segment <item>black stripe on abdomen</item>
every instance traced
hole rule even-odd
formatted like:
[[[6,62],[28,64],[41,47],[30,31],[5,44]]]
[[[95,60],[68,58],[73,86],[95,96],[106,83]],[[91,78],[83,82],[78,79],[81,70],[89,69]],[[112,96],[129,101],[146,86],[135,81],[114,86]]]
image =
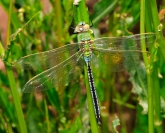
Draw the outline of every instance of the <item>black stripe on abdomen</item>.
[[[93,101],[95,113],[96,119],[98,124],[101,125],[101,124],[100,109],[98,104],[98,100],[96,90],[94,85],[94,81],[92,71],[90,67],[90,66],[89,62],[86,63],[87,65],[88,79],[89,81],[91,93]]]

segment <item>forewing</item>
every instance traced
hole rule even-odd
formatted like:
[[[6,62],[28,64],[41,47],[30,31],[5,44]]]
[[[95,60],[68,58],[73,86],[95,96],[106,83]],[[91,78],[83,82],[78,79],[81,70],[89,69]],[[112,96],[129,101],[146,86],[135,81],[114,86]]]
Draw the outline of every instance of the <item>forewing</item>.
[[[141,59],[141,56],[142,52],[146,52],[148,55],[148,51],[142,51],[140,45],[141,42],[145,42],[147,45],[148,46],[152,45],[155,41],[156,37],[156,34],[152,33],[150,34],[141,34],[123,37],[111,38],[106,38],[96,39],[94,42],[94,46],[92,49],[93,54],[92,57],[92,64],[94,64],[96,69],[101,69],[106,70],[104,69],[109,69],[114,72],[119,72],[119,71],[135,69],[138,66]]]
[[[63,62],[39,74],[28,81],[25,85],[23,89],[23,92],[28,93],[32,92],[43,91],[47,89],[61,86],[65,86],[69,82],[75,79],[79,76],[83,69],[83,61],[81,57],[80,59],[81,53],[81,51],[80,51],[76,53]]]
[[[41,52],[29,55],[21,58],[14,64],[16,67],[26,69],[41,70],[43,71],[55,66],[59,64],[77,52],[79,48],[79,44],[77,43],[73,44],[70,44],[63,46],[62,47],[47,51],[43,52]]]
[[[148,47],[154,43],[156,38],[156,35],[158,34],[152,33],[145,33],[143,34],[139,34],[127,36],[119,37],[107,37],[95,39],[94,42],[93,40],[94,46],[92,47],[100,49],[98,48],[113,50],[121,50],[119,49],[123,50],[123,49],[127,50],[131,49],[131,50],[135,49],[136,50],[141,50],[140,44],[143,40],[146,43],[147,47]]]

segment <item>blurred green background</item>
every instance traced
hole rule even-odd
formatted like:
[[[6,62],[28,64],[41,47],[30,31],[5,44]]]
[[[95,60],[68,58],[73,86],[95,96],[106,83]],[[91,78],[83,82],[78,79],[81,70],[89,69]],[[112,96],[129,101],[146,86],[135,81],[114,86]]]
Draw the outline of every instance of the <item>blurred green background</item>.
[[[21,101],[21,105],[26,123],[28,133],[90,133],[89,117],[86,96],[86,92],[83,72],[77,80],[73,81],[67,86],[63,87],[58,90],[52,89],[42,92],[27,94],[22,93],[21,91],[26,82],[35,75],[41,72],[40,70],[35,71],[31,70],[22,70],[15,68],[13,68],[15,78],[19,95]],[[20,28],[39,11],[41,11],[23,30],[15,39],[14,44],[11,48],[11,57],[12,63],[23,56],[38,52],[45,51],[75,42],[77,42],[76,34],[73,34],[73,27],[75,27],[73,20],[73,0],[15,0],[12,5],[10,34],[15,33]],[[101,107],[101,114],[103,125],[98,129],[103,133],[148,133],[148,123],[147,88],[146,86],[147,82],[145,68],[139,68],[138,72],[137,71],[113,73],[109,70],[102,72],[93,70],[98,96]],[[97,0],[87,0],[86,3],[89,11],[90,17],[93,23],[92,29],[94,32],[96,38],[103,37],[110,37],[128,35],[140,33],[140,1],[136,0],[103,0],[98,2]],[[0,133],[19,133],[20,131],[17,116],[14,105],[13,98],[10,88],[8,79],[2,59],[0,61],[0,129]],[[158,74],[160,86],[160,116],[159,121],[154,121],[155,127],[155,132],[160,133],[165,132],[163,128],[165,125],[164,116],[165,118],[165,82],[164,78],[165,74],[165,65],[162,59],[158,60],[159,70]],[[9,8],[10,0],[0,0],[0,29],[1,59],[3,55],[3,49],[7,49],[7,32]],[[165,4],[165,0],[158,0],[157,5],[159,12],[159,18],[164,26]],[[114,120],[118,120],[119,117],[120,125],[115,128],[113,127]],[[140,73],[141,78],[140,80],[136,73]],[[160,126],[157,131],[156,125]]]

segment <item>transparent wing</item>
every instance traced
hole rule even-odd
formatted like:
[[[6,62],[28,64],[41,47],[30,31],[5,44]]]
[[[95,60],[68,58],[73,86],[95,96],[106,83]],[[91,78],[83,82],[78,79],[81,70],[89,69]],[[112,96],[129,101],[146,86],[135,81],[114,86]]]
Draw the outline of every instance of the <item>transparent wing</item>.
[[[55,66],[59,64],[77,52],[79,48],[79,43],[74,43],[76,44],[70,44],[63,46],[62,47],[51,50],[45,52],[41,52],[33,54],[26,56],[25,56],[21,58],[14,64],[16,67],[20,67],[26,69],[41,70],[43,71]]]
[[[101,70],[102,69],[104,70],[109,69],[114,72],[118,72],[121,71],[134,69],[139,63],[140,61],[140,53],[136,51],[132,52],[133,51],[116,51],[118,50],[114,51],[108,50],[104,51],[100,50],[96,52],[93,52],[97,54],[92,54],[91,64],[94,65],[94,68],[97,69]]]
[[[100,69],[105,69],[107,68],[114,72],[119,72],[119,71],[135,69],[139,64],[139,63],[141,60],[141,56],[142,52],[146,52],[147,54],[150,53],[146,51],[142,51],[140,45],[141,42],[145,42],[148,46],[152,45],[155,41],[156,37],[156,34],[152,33],[148,33],[150,34],[142,34],[127,36],[123,37],[109,38],[102,38],[94,40],[94,43],[92,49],[93,53],[91,61],[95,66],[95,68]]]
[[[81,51],[78,52],[74,54],[66,60],[55,66],[39,74],[28,81],[25,85],[23,89],[23,92],[27,93],[39,91],[43,91],[47,89],[66,85],[69,82],[75,79],[79,76],[83,69],[83,63],[84,63],[82,58],[81,57]]]
[[[94,46],[92,47],[97,48],[99,48],[113,50],[119,50],[121,49],[122,51],[124,47],[126,49],[124,50],[129,50],[131,46],[131,49],[133,49],[133,48],[137,50],[138,48],[140,51],[140,42],[144,40],[147,45],[148,46],[154,42],[156,38],[156,35],[158,34],[152,33],[145,33],[143,34],[139,34],[127,36],[119,37],[109,37],[99,38],[94,40]]]

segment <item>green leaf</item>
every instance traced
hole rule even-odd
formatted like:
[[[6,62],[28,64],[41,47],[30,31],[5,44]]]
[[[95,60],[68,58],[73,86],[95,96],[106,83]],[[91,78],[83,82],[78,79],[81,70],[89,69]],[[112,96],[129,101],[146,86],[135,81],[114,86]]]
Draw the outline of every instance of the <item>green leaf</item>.
[[[70,127],[69,133],[78,133],[78,132],[82,127],[81,121],[79,116],[77,116],[74,121],[74,124],[73,122],[71,129]]]
[[[136,1],[134,0],[128,0],[126,1],[121,1],[121,5],[122,9],[121,7],[121,12],[127,12],[127,10],[128,10],[132,7],[132,3]]]
[[[146,115],[144,115],[140,112],[142,112],[142,107],[139,105],[138,104],[136,111],[136,123],[134,128],[133,133],[148,133],[148,123],[147,125],[148,121],[148,116]]]
[[[81,130],[82,126],[82,124],[79,116],[77,116],[74,121],[75,122],[71,123],[71,127],[66,129],[63,129],[58,132],[62,133],[77,133]]]
[[[59,96],[58,95],[58,91],[57,93],[56,89],[52,88],[54,89],[50,89],[46,91],[46,96],[47,94],[48,99],[54,108],[56,108],[56,109],[59,114],[63,111],[61,111],[61,107],[59,103],[60,103]]]
[[[39,114],[39,110],[37,108],[33,107],[29,112],[29,114],[26,119],[27,119],[27,125],[29,132],[41,133],[46,132],[44,127],[46,127],[45,122],[43,122],[44,118],[44,116],[43,118],[40,112]]]
[[[85,0],[82,0],[78,2],[78,5],[74,5],[73,8],[74,15],[73,13],[74,23],[76,25],[78,25],[78,23],[83,21],[84,22],[87,24],[92,25],[91,22],[90,18],[89,17],[88,9],[85,4]]]
[[[71,84],[70,87],[70,88],[74,88],[75,89],[70,89],[68,93],[68,97],[72,99],[76,97],[76,94],[79,90],[80,92],[80,85],[77,83],[73,83],[75,84]]]
[[[69,131],[69,129],[63,129],[65,130],[60,130],[59,133],[68,133]]]

